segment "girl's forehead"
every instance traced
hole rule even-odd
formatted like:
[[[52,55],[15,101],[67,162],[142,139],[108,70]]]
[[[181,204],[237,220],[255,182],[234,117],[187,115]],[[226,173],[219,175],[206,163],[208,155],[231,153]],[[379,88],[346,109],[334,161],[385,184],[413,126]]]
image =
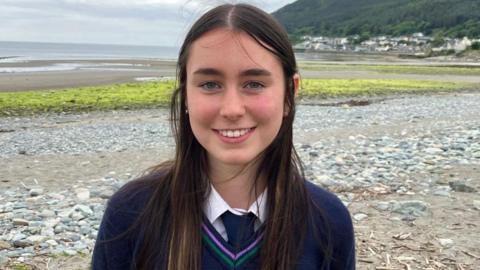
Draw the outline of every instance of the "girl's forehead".
[[[227,28],[220,28],[205,33],[201,37],[194,41],[190,48],[189,57],[187,61],[187,68],[193,66],[209,64],[219,64],[223,62],[233,62],[234,64],[257,65],[278,69],[277,68],[281,69],[281,64],[278,57],[264,47],[268,46],[260,43],[248,34],[242,31],[237,31]]]
[[[224,28],[215,29],[207,32],[202,35],[196,40],[194,41],[193,45],[199,46],[204,48],[208,48],[225,45],[225,44],[233,39],[237,39],[238,40],[247,38],[247,34],[243,32],[233,30],[229,28],[224,27]]]

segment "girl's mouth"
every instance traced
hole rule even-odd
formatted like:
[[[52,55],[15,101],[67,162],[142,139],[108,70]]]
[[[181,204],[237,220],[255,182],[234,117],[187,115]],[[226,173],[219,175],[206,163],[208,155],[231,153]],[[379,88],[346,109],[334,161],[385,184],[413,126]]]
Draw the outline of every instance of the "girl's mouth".
[[[219,129],[215,130],[216,132],[222,140],[222,141],[230,143],[237,143],[242,142],[248,138],[252,133],[254,131],[255,127],[251,128],[233,129]]]
[[[218,131],[222,136],[230,138],[237,138],[242,136],[249,132],[252,129],[250,128],[248,128],[246,129],[227,130],[218,130]]]

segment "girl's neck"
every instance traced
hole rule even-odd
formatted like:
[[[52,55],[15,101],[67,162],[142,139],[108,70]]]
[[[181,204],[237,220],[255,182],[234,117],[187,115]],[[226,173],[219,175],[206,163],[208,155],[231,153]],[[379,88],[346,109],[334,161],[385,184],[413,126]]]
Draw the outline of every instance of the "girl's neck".
[[[265,184],[261,176],[255,182],[256,166],[250,166],[243,168],[228,166],[214,166],[210,168],[210,181],[222,198],[227,202],[229,206],[233,208],[248,209],[250,206],[265,189]]]

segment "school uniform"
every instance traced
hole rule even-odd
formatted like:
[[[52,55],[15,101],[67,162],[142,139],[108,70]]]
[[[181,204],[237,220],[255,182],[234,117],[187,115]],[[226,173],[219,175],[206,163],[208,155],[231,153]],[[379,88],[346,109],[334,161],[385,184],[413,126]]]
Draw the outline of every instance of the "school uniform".
[[[221,235],[224,240],[228,241],[228,235],[222,217],[227,211],[237,216],[241,216],[250,214],[254,216],[254,231],[257,231],[265,221],[267,216],[267,209],[266,205],[267,197],[267,190],[265,189],[258,197],[255,202],[252,203],[248,209],[233,208],[228,205],[215,188],[211,185],[211,190],[206,200],[203,210],[205,217],[211,224],[217,232]]]
[[[268,216],[266,209],[267,194],[266,189],[247,210],[231,208],[213,187],[203,208],[204,216],[201,228],[202,244],[202,269],[209,270],[252,270],[260,269],[260,249],[263,244],[264,224]],[[145,204],[150,192],[149,190],[140,191],[133,197],[126,198],[120,193],[115,194],[110,200],[101,224],[92,260],[92,269],[96,270],[103,269],[121,270],[134,269],[134,258],[141,245],[141,239],[130,236],[108,241],[128,229],[133,223]],[[352,222],[348,211],[341,201],[333,194],[313,184],[305,181],[306,188],[314,203],[322,207],[324,214],[330,222],[330,235],[333,242],[333,260],[324,269],[346,270],[355,269],[355,248]],[[296,264],[292,269],[303,270],[321,269],[323,261],[322,250],[318,240],[327,237],[323,230],[317,231],[321,228],[319,216],[312,216],[307,223],[302,252]],[[159,265],[163,265],[161,261],[164,255],[159,257]]]

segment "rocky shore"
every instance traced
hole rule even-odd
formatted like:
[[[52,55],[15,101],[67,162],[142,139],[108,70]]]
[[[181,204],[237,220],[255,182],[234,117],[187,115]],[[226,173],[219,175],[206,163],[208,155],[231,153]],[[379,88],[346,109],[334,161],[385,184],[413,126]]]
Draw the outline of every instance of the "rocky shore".
[[[305,101],[298,108],[295,126],[295,139],[297,150],[302,158],[307,178],[321,186],[335,192],[349,208],[353,218],[356,232],[358,269],[479,269],[480,260],[480,209],[480,92],[396,96],[350,100]],[[87,269],[98,228],[107,200],[121,185],[138,175],[147,167],[167,158],[173,149],[173,143],[169,131],[166,110],[142,110],[138,111],[99,112],[74,115],[49,115],[15,118],[0,118],[0,220],[0,269],[9,269],[20,263],[28,269]],[[149,160],[140,164],[139,160]]]

